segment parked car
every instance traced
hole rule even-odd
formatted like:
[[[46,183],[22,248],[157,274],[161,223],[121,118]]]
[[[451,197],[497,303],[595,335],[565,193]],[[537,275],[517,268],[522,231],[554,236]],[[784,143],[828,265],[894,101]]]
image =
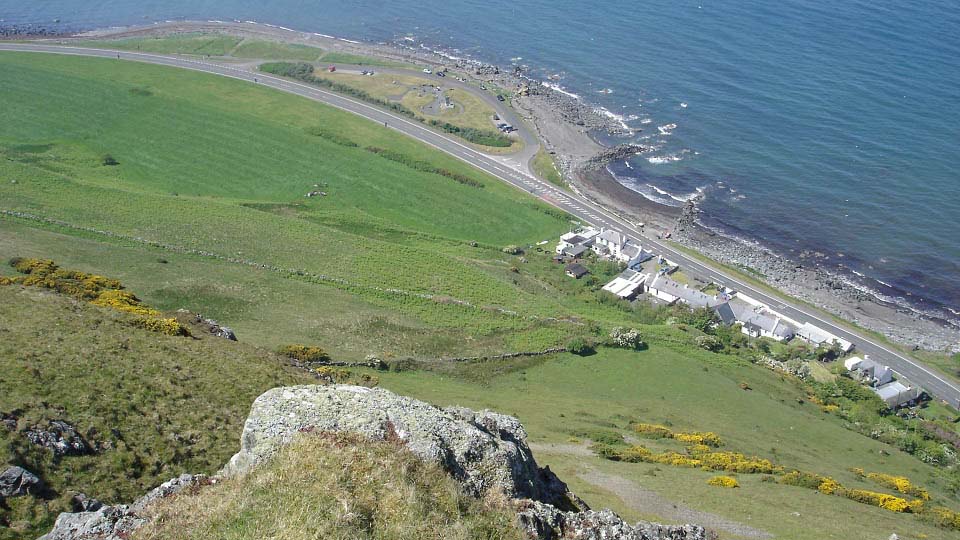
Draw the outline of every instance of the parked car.
[[[421,71],[426,74],[431,74],[432,72],[432,70],[428,68],[425,68]]]
[[[504,99],[503,95],[498,94],[497,97],[498,101],[504,102],[505,101],[505,97]]]

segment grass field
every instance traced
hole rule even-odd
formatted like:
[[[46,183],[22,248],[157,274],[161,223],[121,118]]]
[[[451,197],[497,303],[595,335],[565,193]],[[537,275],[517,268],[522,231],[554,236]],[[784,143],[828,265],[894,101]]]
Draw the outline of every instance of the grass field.
[[[393,61],[366,56],[340,52],[332,51],[325,54],[320,60],[329,64],[344,64],[402,68],[416,68],[417,66],[408,63]]]
[[[230,55],[238,58],[271,59],[275,60],[286,59],[300,60],[310,62],[316,61],[324,52],[321,48],[304,45],[249,39],[243,40],[236,48],[230,51]]]
[[[283,366],[282,362],[251,346],[217,338],[197,339],[165,336],[128,326],[125,316],[47,292],[0,286],[0,389],[0,412],[20,411],[18,423],[22,430],[55,419],[69,421],[91,443],[107,448],[101,455],[71,456],[57,460],[26,441],[23,434],[0,428],[0,461],[18,463],[43,477],[51,491],[48,504],[30,497],[10,498],[0,512],[0,533],[0,539],[34,538],[46,532],[59,511],[69,511],[69,500],[78,490],[112,503],[129,502],[157,484],[182,473],[215,473],[238,447],[241,428],[253,399],[265,390],[279,385],[315,383],[313,378]]]
[[[583,434],[612,431],[630,437],[629,421],[666,424],[679,431],[714,431],[722,437],[726,448],[772,460],[785,466],[832,476],[845,485],[862,489],[877,489],[848,470],[854,467],[903,475],[931,490],[934,499],[953,507],[958,504],[942,473],[908,455],[847,430],[836,417],[823,413],[815,403],[797,401],[806,396],[779,375],[702,351],[673,349],[655,345],[643,352],[631,352],[605,349],[586,358],[568,355],[509,368],[493,362],[465,366],[443,373],[381,373],[381,386],[441,405],[457,404],[475,408],[490,408],[519,416],[538,450],[538,461],[548,464],[578,491],[587,494],[589,503],[608,505],[634,519],[664,519],[659,515],[634,508],[629,494],[621,494],[585,480],[599,473],[618,476],[671,502],[706,511],[771,533],[781,538],[806,539],[886,538],[894,531],[902,538],[947,538],[951,534],[911,516],[894,513],[796,487],[761,482],[760,475],[738,475],[742,488],[731,492],[706,485],[706,480],[717,473],[652,464],[618,463],[582,456],[578,445],[589,442]],[[640,440],[653,449],[659,442]],[[752,390],[742,390],[739,384],[746,383]]]
[[[231,52],[242,41],[239,37],[217,34],[185,33],[170,36],[158,37],[129,38],[110,40],[84,40],[82,45],[87,47],[146,52],[165,54],[181,54],[223,56]]]
[[[567,185],[550,155],[545,149],[541,148],[534,157],[531,162],[531,166],[534,172],[540,177],[559,187],[566,188]]]
[[[469,92],[455,88],[449,88],[443,91],[442,95],[450,99],[454,107],[439,111],[427,112],[423,109],[437,99],[432,87],[444,85],[442,80],[406,75],[379,73],[370,76],[340,71],[330,73],[320,67],[313,75],[319,78],[337,82],[363,91],[376,98],[397,102],[414,112],[422,119],[443,121],[459,127],[488,131],[496,130],[492,120],[496,113],[494,108]],[[516,139],[512,146],[501,151],[518,151],[522,146],[522,142]]]
[[[589,481],[592,473],[615,474],[673,501],[710,511],[786,538],[847,538],[862,531],[867,537],[938,538],[948,534],[914,518],[741,474],[741,489],[726,492],[706,485],[707,472],[659,465],[615,463],[569,453],[589,432],[601,429],[627,434],[630,420],[669,423],[677,429],[716,431],[732,449],[837,478],[849,486],[869,487],[848,468],[905,475],[929,489],[938,503],[960,506],[946,472],[854,431],[839,415],[823,413],[794,381],[735,356],[709,353],[695,345],[700,331],[662,323],[677,311],[620,303],[597,290],[620,267],[587,259],[593,276],[575,282],[550,260],[553,244],[535,246],[570,229],[567,217],[459,161],[360,118],[294,96],[229,79],[163,67],[101,59],[0,52],[0,139],[0,259],[18,256],[54,258],[63,267],[119,278],[148,304],[167,311],[187,307],[234,327],[242,341],[208,353],[213,361],[190,372],[201,384],[188,394],[168,387],[177,372],[155,356],[168,353],[178,361],[208,354],[205,342],[140,342],[126,360],[108,363],[113,322],[91,323],[61,298],[48,305],[31,292],[0,291],[4,354],[17,378],[28,361],[49,378],[49,388],[3,375],[0,384],[14,383],[53,402],[66,377],[127,377],[149,398],[161,397],[186,406],[207,396],[213,375],[239,387],[233,396],[218,395],[208,401],[232,427],[262,387],[297,378],[253,356],[246,343],[271,348],[295,342],[321,345],[339,360],[359,360],[369,353],[391,360],[411,356],[430,370],[378,374],[386,387],[436,403],[492,408],[521,417],[536,444],[565,444],[542,456],[594,504],[609,504],[633,517],[657,517],[631,507],[631,497]],[[639,353],[600,348],[598,354],[450,365],[439,358],[537,350],[563,345],[576,337],[601,337],[618,324],[638,327],[651,347]],[[209,461],[181,462],[204,471],[234,450],[238,430],[204,435]],[[117,483],[96,484],[111,497],[123,497],[171,471],[156,457],[181,446],[157,446],[149,471],[121,493]],[[111,386],[99,387],[92,381],[63,391],[72,415],[84,420],[90,387],[117,401]],[[183,429],[210,426],[205,404]],[[44,524],[50,515],[26,516],[37,509],[16,507],[20,518]],[[8,391],[0,397],[0,411],[26,398]],[[794,512],[819,518],[804,530]],[[368,151],[367,145],[387,149],[399,161]],[[524,248],[522,256],[503,253],[508,244]],[[134,361],[150,362],[149,368],[132,374]],[[420,161],[454,176],[426,172]],[[50,469],[54,479],[73,472]],[[101,476],[77,475],[78,484]],[[122,380],[118,391],[133,393]]]

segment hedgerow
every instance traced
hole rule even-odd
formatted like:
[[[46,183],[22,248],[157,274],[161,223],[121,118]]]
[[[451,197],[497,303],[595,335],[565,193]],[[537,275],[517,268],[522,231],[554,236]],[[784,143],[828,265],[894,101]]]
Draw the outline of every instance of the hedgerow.
[[[930,500],[929,492],[923,488],[912,484],[908,478],[901,476],[896,476],[880,473],[867,473],[865,477],[883,486],[894,489],[900,493],[917,497],[922,500],[926,501]]]
[[[434,166],[428,162],[417,160],[405,154],[373,146],[367,146],[365,150],[418,171],[436,174],[442,176],[449,178],[461,184],[479,188],[483,188],[484,184],[467,176]]]
[[[716,434],[712,432],[675,432],[665,426],[654,424],[636,423],[632,426],[636,432],[642,436],[655,439],[670,438],[686,443],[697,445],[704,445],[716,448],[723,445],[722,439]]]

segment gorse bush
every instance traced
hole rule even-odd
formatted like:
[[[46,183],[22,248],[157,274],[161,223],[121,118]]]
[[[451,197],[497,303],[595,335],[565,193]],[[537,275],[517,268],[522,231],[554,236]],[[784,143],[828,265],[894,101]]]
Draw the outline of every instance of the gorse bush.
[[[314,346],[307,346],[300,344],[294,344],[281,347],[278,351],[279,354],[302,362],[315,363],[323,363],[328,362],[332,359],[322,348]]]
[[[708,485],[727,488],[739,488],[739,483],[735,478],[728,476],[714,476],[707,481]]]
[[[633,426],[634,431],[643,437],[656,439],[671,438],[681,442],[717,448],[723,445],[722,439],[716,434],[712,432],[675,432],[665,426],[657,424],[635,423]]]
[[[124,290],[120,281],[102,276],[78,271],[61,269],[51,259],[15,258],[10,260],[10,265],[24,276],[0,279],[0,285],[10,285],[15,284],[50,289],[77,299],[87,301],[94,305],[137,316],[130,322],[135,326],[170,335],[189,336],[189,331],[173,318],[162,318],[160,312],[146,305],[132,293]]]
[[[917,497],[922,500],[929,501],[930,497],[929,493],[926,489],[912,484],[908,478],[901,476],[897,476],[880,473],[867,473],[866,475],[862,475],[880,485],[894,489],[900,493]]]

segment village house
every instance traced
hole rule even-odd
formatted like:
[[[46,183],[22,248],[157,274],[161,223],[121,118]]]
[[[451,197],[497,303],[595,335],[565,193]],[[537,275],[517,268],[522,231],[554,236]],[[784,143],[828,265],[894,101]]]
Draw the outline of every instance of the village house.
[[[794,336],[796,329],[776,314],[765,310],[762,306],[749,304],[738,297],[713,307],[722,322],[728,325],[741,324],[741,332],[752,337],[766,337],[780,341],[789,340]]]
[[[556,249],[556,254],[563,254],[565,250],[582,247],[581,254],[592,246],[599,232],[592,228],[584,228],[577,231],[569,232],[561,236]]]
[[[899,381],[894,381],[885,385],[874,388],[874,392],[883,400],[889,408],[894,409],[916,403],[923,395],[923,391],[919,388],[904,384]]]
[[[866,357],[867,358],[851,357],[844,362],[844,367],[862,381],[874,387],[878,387],[894,381],[894,372],[888,366],[884,366]]]
[[[622,299],[631,300],[643,291],[644,284],[650,275],[644,274],[631,269],[627,269],[603,287],[603,290],[607,291],[617,296]]]
[[[713,307],[724,302],[718,296],[712,296],[674,281],[662,274],[658,274],[650,279],[646,286],[648,292],[657,298],[669,304],[679,301],[683,302],[695,308]]]
[[[853,344],[820,328],[809,323],[805,323],[797,328],[796,335],[804,340],[817,346],[824,344],[829,347],[835,342],[839,344],[842,352],[850,352],[853,348]]]
[[[575,279],[579,279],[585,275],[589,274],[589,270],[581,264],[577,263],[571,263],[573,264],[568,264],[565,268],[566,275]]]

